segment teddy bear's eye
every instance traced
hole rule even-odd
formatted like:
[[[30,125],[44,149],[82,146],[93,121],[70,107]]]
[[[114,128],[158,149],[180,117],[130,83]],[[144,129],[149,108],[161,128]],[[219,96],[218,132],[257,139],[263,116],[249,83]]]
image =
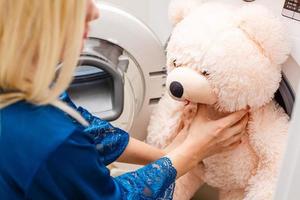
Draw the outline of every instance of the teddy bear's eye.
[[[204,69],[203,71],[202,69],[202,74],[205,76],[209,76],[210,75],[208,71],[209,70]]]
[[[174,59],[172,62],[174,67],[177,67],[177,63],[175,62],[178,60]]]

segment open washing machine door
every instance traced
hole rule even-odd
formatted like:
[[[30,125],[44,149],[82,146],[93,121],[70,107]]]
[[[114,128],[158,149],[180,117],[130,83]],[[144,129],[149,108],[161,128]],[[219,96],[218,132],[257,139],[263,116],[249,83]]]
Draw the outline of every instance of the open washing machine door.
[[[102,2],[96,2],[101,14],[101,18],[91,23],[91,30],[80,59],[80,63],[76,71],[74,81],[69,89],[69,94],[76,104],[86,108],[95,115],[103,119],[111,121],[115,125],[129,132],[134,137],[141,140],[145,140],[147,126],[152,108],[156,104],[163,94],[166,75],[165,72],[165,52],[162,44],[153,32],[141,21],[134,16],[113,4]]]
[[[86,43],[83,53],[82,53],[79,61],[79,65],[76,70],[74,80],[68,91],[72,98],[82,106],[83,104],[86,109],[91,110],[94,115],[101,116],[102,119],[110,121],[118,119],[122,115],[124,104],[124,89],[125,75],[129,62],[126,58],[122,59],[123,50],[119,47],[106,41],[98,39],[90,38]]]

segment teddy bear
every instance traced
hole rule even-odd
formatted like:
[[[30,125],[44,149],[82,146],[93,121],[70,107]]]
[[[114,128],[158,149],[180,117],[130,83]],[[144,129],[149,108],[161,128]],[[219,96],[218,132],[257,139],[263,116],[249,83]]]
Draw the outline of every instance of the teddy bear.
[[[275,102],[274,95],[279,87],[282,75],[281,70],[282,65],[289,56],[290,48],[282,24],[266,7],[251,4],[240,7],[236,7],[219,3],[193,0],[173,0],[170,5],[169,14],[174,27],[167,46],[167,70],[166,93],[154,110],[149,123],[147,141],[150,144],[159,148],[166,148],[183,129],[189,126],[197,111],[197,106],[207,106],[209,114],[212,119],[218,119],[230,113],[243,109],[250,108],[249,121],[244,135],[239,145],[232,150],[216,154],[204,159],[202,163],[177,180],[173,199],[183,200],[192,198],[196,191],[205,183],[219,190],[219,200],[269,200],[273,199],[281,161],[287,139],[289,118],[282,108]]]

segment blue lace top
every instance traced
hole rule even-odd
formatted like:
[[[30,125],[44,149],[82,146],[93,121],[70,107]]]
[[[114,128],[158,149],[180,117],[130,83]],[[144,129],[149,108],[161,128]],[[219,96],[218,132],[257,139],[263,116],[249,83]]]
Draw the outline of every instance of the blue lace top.
[[[65,94],[63,99],[79,111],[86,120],[90,122],[90,127],[84,128],[61,111],[51,106],[36,106],[23,102],[19,102],[3,109],[0,112],[0,195],[1,199],[89,199],[93,200],[102,199],[172,199],[176,171],[168,158],[162,158],[134,172],[125,174],[115,178],[111,177],[109,171],[106,166],[117,159],[125,149],[128,143],[129,137],[127,133],[98,118],[93,116],[83,108],[77,108]]]

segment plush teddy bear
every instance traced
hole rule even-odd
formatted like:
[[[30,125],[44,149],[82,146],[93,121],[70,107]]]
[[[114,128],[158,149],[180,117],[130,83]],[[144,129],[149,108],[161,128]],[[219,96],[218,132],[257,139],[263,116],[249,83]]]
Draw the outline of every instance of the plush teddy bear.
[[[289,47],[280,21],[265,8],[257,5],[249,5],[242,7],[237,7],[209,2],[205,3],[189,0],[174,0],[170,6],[170,15],[174,28],[167,49],[167,60],[168,74],[166,86],[168,94],[164,96],[153,113],[148,130],[147,142],[160,148],[165,148],[183,128],[187,127],[195,115],[198,104],[207,106],[212,119],[217,119],[229,113],[250,107],[250,118],[247,128],[247,133],[243,136],[241,145],[232,150],[214,155],[203,160],[203,165],[199,165],[177,181],[175,190],[174,199],[190,199],[204,182],[219,189],[220,199],[225,200],[271,200],[273,196],[279,171],[279,167],[287,138],[288,126],[288,117],[280,106],[273,100],[274,94],[278,88],[281,80],[281,65],[287,58],[289,54]]]

